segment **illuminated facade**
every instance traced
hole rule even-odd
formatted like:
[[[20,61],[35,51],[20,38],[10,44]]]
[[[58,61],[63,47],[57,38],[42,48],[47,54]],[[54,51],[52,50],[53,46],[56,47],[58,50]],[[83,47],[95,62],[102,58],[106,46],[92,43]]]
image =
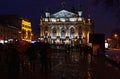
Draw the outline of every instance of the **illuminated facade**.
[[[5,43],[13,41],[15,39],[19,39],[18,30],[19,29],[13,26],[11,26],[7,24],[0,24],[0,43]]]
[[[31,22],[30,22],[26,20],[22,19],[21,30],[22,31],[19,31],[20,36],[22,40],[31,41],[32,40],[32,36],[34,35],[32,35]]]
[[[17,28],[17,33],[18,37],[16,37],[16,39],[21,40],[25,40],[30,42],[32,39],[33,35],[31,26],[31,22],[27,19],[23,17],[21,17],[14,15],[4,15],[2,16],[1,14],[0,18],[0,22],[6,24],[7,24],[14,27],[15,28]],[[14,29],[13,28],[13,30],[14,30]],[[7,32],[7,31],[6,30],[6,32]],[[12,33],[12,32],[11,31],[11,33]],[[9,34],[8,35],[9,37]],[[4,37],[4,39],[5,39],[5,38]]]
[[[91,19],[89,18],[86,19],[82,17],[82,11],[78,11],[78,14],[70,12],[66,10],[62,10],[54,14],[52,14],[52,15],[48,12],[45,13],[45,17],[43,17],[45,18],[41,17],[40,22],[40,40],[43,41],[48,42],[52,44],[54,43],[59,44],[64,44],[62,43],[67,44],[89,44],[89,33],[92,33],[93,31],[93,24],[91,23]]]

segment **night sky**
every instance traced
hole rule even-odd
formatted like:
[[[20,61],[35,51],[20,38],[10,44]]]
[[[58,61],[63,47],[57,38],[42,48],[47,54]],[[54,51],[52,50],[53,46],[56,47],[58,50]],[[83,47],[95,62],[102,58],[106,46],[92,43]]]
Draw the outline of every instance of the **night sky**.
[[[62,0],[0,0],[0,15],[13,14],[25,17],[29,19],[32,23],[33,31],[38,31],[39,25],[39,20],[41,16],[44,16],[45,8],[48,7],[49,7],[49,12],[50,10],[51,14],[55,13],[61,10],[62,10],[61,2],[64,1]],[[89,13],[91,17],[91,18],[94,23],[95,28],[95,32],[100,33],[105,33],[107,37],[108,36],[112,35],[110,34],[112,30],[113,29],[117,27],[119,27],[118,21],[114,14],[114,12],[107,10],[104,8],[99,6],[95,6],[92,1],[93,0],[64,0],[65,1],[66,4],[65,7],[66,10],[71,11],[71,7],[74,5],[77,11],[78,9],[78,7],[81,3],[83,11],[83,16],[85,16],[86,17]]]

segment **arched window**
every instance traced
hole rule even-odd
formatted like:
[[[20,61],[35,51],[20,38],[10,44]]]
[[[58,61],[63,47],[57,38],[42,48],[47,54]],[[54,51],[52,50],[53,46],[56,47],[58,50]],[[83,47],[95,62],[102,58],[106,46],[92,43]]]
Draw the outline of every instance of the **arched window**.
[[[26,35],[26,30],[23,29],[22,32],[22,39],[25,39]]]
[[[30,39],[31,33],[32,32],[28,31],[28,39]]]
[[[56,28],[53,28],[52,31],[52,37],[55,38],[56,36]]]
[[[73,27],[71,28],[70,29],[70,38],[74,38],[75,30]]]
[[[64,27],[62,27],[61,30],[61,38],[65,38],[65,34],[66,32]]]

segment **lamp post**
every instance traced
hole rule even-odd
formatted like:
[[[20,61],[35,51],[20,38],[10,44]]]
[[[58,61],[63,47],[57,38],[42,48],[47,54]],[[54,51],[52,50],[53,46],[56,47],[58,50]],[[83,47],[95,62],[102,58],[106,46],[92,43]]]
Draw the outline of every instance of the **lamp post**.
[[[118,34],[115,33],[114,35],[115,41],[115,47],[118,48]]]
[[[21,40],[21,33],[23,32],[19,31],[18,32],[18,39]]]
[[[33,33],[31,33],[30,36],[30,40],[32,41],[34,37]]]
[[[45,31],[45,42],[48,42],[48,31]]]

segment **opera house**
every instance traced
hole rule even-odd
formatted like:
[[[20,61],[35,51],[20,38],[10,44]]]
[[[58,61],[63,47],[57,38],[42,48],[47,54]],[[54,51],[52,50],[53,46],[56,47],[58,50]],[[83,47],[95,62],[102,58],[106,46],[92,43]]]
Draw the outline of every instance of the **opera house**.
[[[94,27],[91,21],[90,17],[86,18],[85,19],[82,15],[82,11],[79,11],[76,13],[71,12],[64,9],[60,11],[53,14],[49,13],[51,12],[46,11],[45,13],[45,17],[41,17],[40,20],[40,40],[45,42],[49,42],[51,44],[89,44],[89,34],[93,32],[94,32]]]

